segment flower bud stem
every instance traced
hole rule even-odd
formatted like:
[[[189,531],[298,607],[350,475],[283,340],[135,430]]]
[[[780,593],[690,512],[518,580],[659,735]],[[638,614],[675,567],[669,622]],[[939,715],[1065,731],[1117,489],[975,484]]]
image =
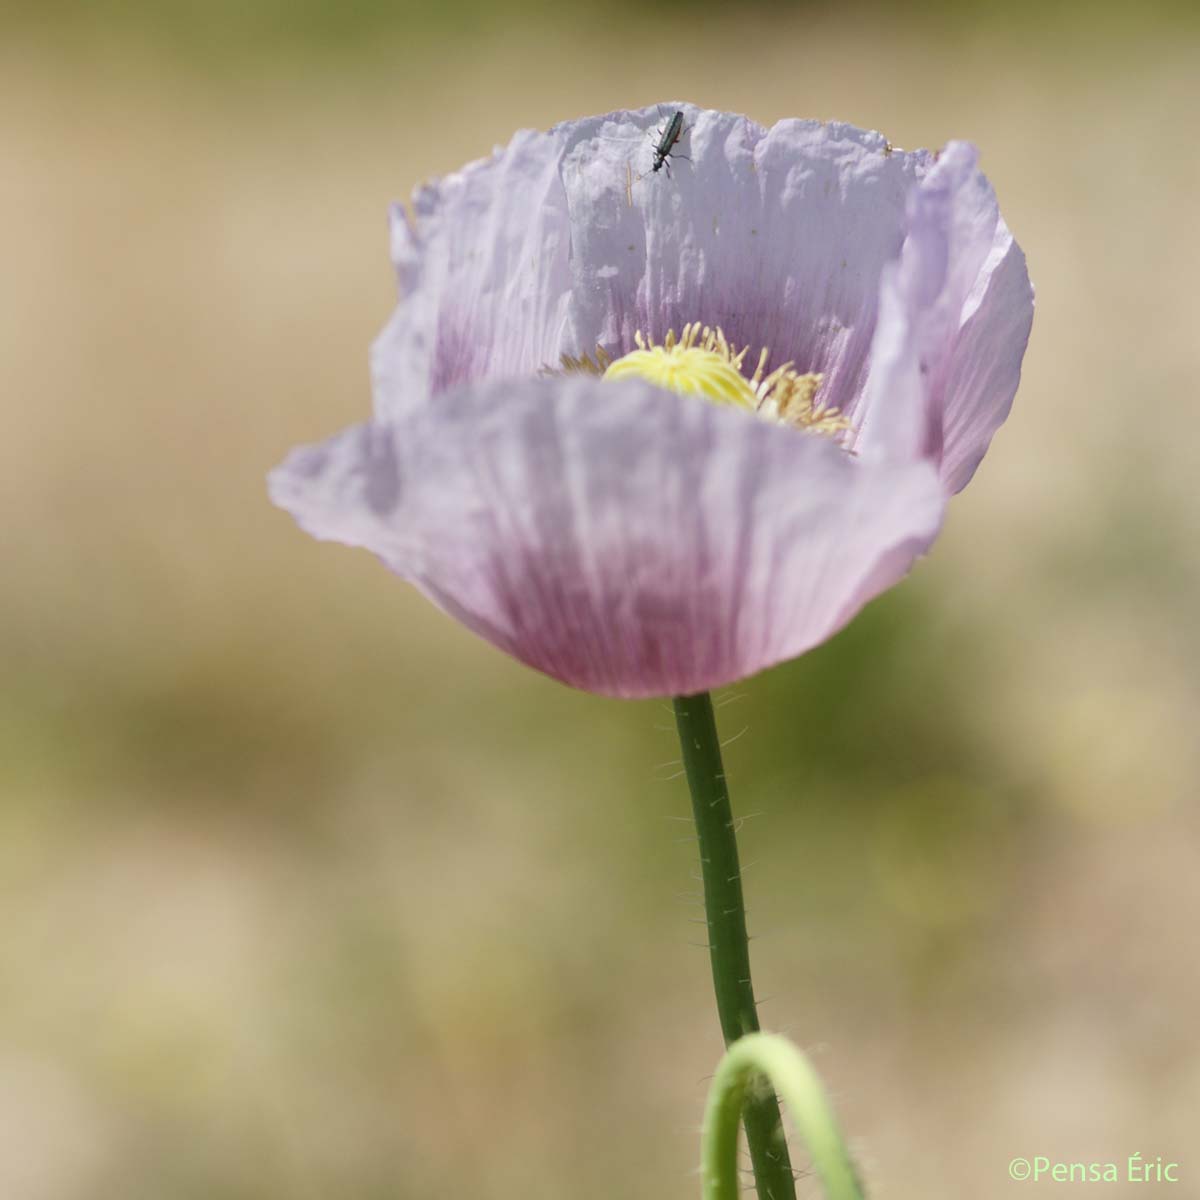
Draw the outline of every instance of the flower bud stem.
[[[734,823],[711,700],[708,692],[674,699],[674,710],[699,839],[711,964],[720,1023],[726,1047],[759,1028],[751,978],[745,912]],[[776,1095],[769,1089],[745,1093],[742,1116],[759,1200],[795,1200],[794,1181]]]
[[[737,1155],[738,1120],[757,1079],[765,1078],[786,1101],[828,1200],[863,1200],[863,1193],[819,1077],[803,1054],[784,1037],[758,1033],[742,1038],[727,1051],[713,1078],[704,1122],[701,1169],[704,1200],[738,1200]]]

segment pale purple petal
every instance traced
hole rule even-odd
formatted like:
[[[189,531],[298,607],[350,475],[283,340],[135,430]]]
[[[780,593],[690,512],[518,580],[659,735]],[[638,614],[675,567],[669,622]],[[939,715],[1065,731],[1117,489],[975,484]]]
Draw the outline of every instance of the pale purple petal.
[[[876,317],[881,270],[899,254],[905,236],[905,197],[932,161],[927,153],[894,151],[880,134],[840,123],[786,119],[768,130],[741,116],[674,104],[630,113],[615,113],[557,127],[552,134],[564,137],[563,171],[574,238],[574,276],[565,346],[572,353],[599,344],[616,354],[632,348],[635,329],[658,338],[692,320],[722,327],[733,343],[771,350],[775,365],[792,359],[800,370],[824,373],[823,403],[847,405],[860,389]],[[689,129],[678,150],[692,161],[675,160],[671,177],[651,173],[653,132],[678,107]]]
[[[993,190],[977,168],[974,147],[951,142],[935,167],[910,196],[907,233],[901,258],[882,273],[880,316],[871,351],[871,373],[860,401],[847,409],[859,428],[857,448],[866,457],[882,449],[885,453],[925,453],[938,460],[947,491],[956,492],[966,485],[1011,406],[1032,321],[1033,297],[1023,255],[999,214]]]
[[[881,135],[839,123],[787,120],[767,130],[743,117],[679,104],[571,121],[542,134],[524,130],[504,149],[419,191],[412,220],[400,209],[393,214],[393,247],[402,301],[372,351],[377,415],[385,418],[456,384],[486,378],[519,378],[558,365],[561,355],[590,353],[599,345],[615,355],[632,349],[635,330],[656,338],[693,320],[721,327],[735,343],[770,348],[774,365],[792,359],[800,370],[825,373],[824,404],[848,405],[860,391],[876,318],[881,270],[900,253],[905,233],[905,198],[931,162],[928,153],[894,151]],[[655,131],[678,106],[688,126],[668,174],[651,172]]]
[[[1026,267],[1025,257],[1001,218],[998,223],[992,251],[974,291],[964,308],[964,322],[956,338],[947,373],[942,409],[942,478],[951,494],[966,487],[987,450],[993,435],[1009,414],[1020,379],[1023,356],[1031,332],[1033,313],[1033,290]]]
[[[474,163],[417,191],[412,219],[399,207],[392,211],[392,255],[397,268],[400,304],[371,350],[376,415],[385,419],[397,416],[438,392],[482,377],[523,377],[559,363],[561,334],[570,286],[571,237],[557,145],[548,135],[524,131],[490,159]]]
[[[657,338],[691,320],[722,326],[732,340],[825,375],[821,401],[850,412],[862,427],[861,450],[886,432],[879,423],[884,405],[894,410],[883,424],[903,423],[914,406],[924,409],[923,449],[940,458],[948,488],[962,488],[1011,404],[1033,309],[1024,263],[968,146],[952,143],[935,167],[928,153],[893,151],[880,135],[842,124],[790,120],[766,130],[743,117],[681,105],[688,131],[676,150],[671,175],[651,172],[655,131],[677,107],[670,105],[567,122],[545,133],[523,131],[496,153],[418,191],[413,221],[400,209],[393,214],[393,250],[402,302],[372,351],[377,415],[388,420],[457,384],[490,378],[524,378],[599,346],[616,355],[631,349],[635,330]],[[883,329],[878,320],[881,294],[892,325]]]
[[[873,596],[901,578],[938,532],[945,498],[933,465],[925,460],[859,462],[826,440],[636,382],[616,384],[571,377],[473,386],[450,393],[399,424],[361,427],[321,446],[296,452],[271,478],[272,495],[315,535],[366,546],[455,617],[505,651],[567,684],[610,695],[628,697],[680,694],[721,686],[794,656],[828,637]]]

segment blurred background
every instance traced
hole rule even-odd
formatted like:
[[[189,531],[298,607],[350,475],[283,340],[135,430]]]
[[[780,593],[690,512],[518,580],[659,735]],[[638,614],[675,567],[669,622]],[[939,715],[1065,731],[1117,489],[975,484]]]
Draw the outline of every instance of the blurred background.
[[[762,1018],[815,1055],[877,1197],[901,1200],[1007,1197],[1012,1156],[1118,1162],[1134,1152],[1182,1163],[1177,1195],[1200,1195],[1198,680],[1197,436],[1200,29],[1183,4],[850,5],[402,4],[329,0],[44,0],[0,5],[0,529],[0,1196],[5,1200],[304,1200],[433,1197],[659,1200],[696,1195],[697,1125],[719,1042],[669,709],[578,695],[506,660],[393,580],[369,555],[312,542],[266,500],[263,474],[293,443],[321,438],[368,412],[367,346],[394,303],[384,210],[421,180],[487,153],[519,127],[679,97],[772,121],[790,114],[876,126],[901,147],[974,139],[1038,285],[1038,312],[1018,404],[931,558],[825,647],[719,697],[744,860]]]

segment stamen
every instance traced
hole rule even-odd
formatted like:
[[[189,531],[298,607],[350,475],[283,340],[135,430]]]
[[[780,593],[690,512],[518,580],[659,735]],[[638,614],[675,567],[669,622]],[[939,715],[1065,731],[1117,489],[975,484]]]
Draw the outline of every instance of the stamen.
[[[646,338],[640,329],[634,333],[635,350],[617,359],[600,346],[591,354],[561,356],[561,369],[565,372],[581,372],[609,379],[642,378],[676,393],[701,396],[717,403],[748,409],[766,418],[840,440],[853,426],[835,407],[822,406],[816,398],[822,382],[821,374],[797,372],[791,360],[767,373],[770,350],[764,346],[759,352],[754,372],[748,379],[743,368],[750,347],[730,344],[721,328],[693,322],[684,325],[679,336],[670,328],[660,344]]]
[[[637,349],[610,364],[603,375],[605,379],[643,378],[663,388],[681,394],[702,396],[716,402],[746,408],[755,407],[754,394],[723,338],[714,337],[712,331],[697,324],[685,325],[679,339],[671,329],[661,345],[649,342],[639,330],[634,336]]]
[[[601,347],[597,346],[595,350],[595,358],[585,353],[578,358],[564,353],[560,358],[561,367],[560,371],[556,371],[552,368],[543,368],[541,374],[576,373],[584,373],[594,375],[598,377],[602,376],[613,360],[611,355]]]

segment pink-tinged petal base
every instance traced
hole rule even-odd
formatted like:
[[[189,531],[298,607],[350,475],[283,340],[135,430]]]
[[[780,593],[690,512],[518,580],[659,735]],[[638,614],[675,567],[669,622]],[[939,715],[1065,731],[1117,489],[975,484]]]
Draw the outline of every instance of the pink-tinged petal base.
[[[401,302],[371,349],[376,417],[393,420],[430,396],[483,377],[527,377],[560,361],[562,328],[571,288],[572,233],[556,143],[547,135],[523,130],[490,159],[474,163],[416,191],[412,219],[398,206],[391,213],[391,242]]]
[[[827,440],[635,382],[603,383],[583,376],[481,385],[453,392],[401,422],[353,428],[323,445],[295,451],[271,476],[271,496],[315,536],[366,547],[460,621],[505,651],[565,683],[598,693],[627,698],[684,694],[722,686],[797,655],[830,636],[874,596],[899,580],[938,534],[945,498],[934,464],[926,460],[855,459]]]

